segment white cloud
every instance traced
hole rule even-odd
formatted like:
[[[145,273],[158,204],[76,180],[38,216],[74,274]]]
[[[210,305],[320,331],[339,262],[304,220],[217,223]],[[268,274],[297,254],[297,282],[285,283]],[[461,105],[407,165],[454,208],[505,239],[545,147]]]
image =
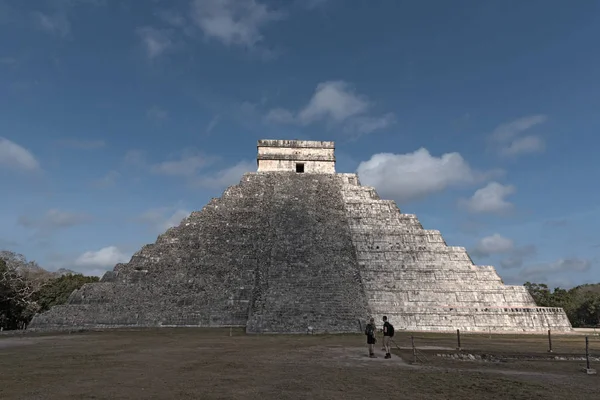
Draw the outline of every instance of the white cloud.
[[[521,118],[506,124],[498,126],[490,135],[490,140],[497,148],[500,155],[507,156],[512,156],[543,151],[545,148],[544,140],[540,137],[535,135],[530,135],[518,138],[521,133],[537,125],[544,123],[548,118],[544,115],[534,115]]]
[[[514,205],[504,199],[516,191],[515,187],[511,185],[505,185],[495,182],[490,182],[484,187],[477,190],[471,198],[467,200],[463,199],[459,201],[459,204],[466,208],[469,211],[473,213],[498,213],[507,211],[513,208]]]
[[[499,126],[492,132],[491,137],[496,141],[500,142],[504,142],[513,138],[522,132],[534,126],[542,123],[546,121],[547,117],[543,115],[534,115],[532,116],[524,117],[505,124]]]
[[[162,226],[163,226],[164,230],[166,230],[172,227],[178,226],[181,222],[184,219],[188,217],[191,213],[190,211],[179,209],[181,210],[176,210],[170,217],[166,219]]]
[[[495,254],[504,254],[512,252],[515,248],[514,243],[512,240],[495,233],[495,234],[483,238],[478,242],[476,246],[471,252],[473,256],[478,257],[488,257]]]
[[[151,171],[158,174],[176,176],[192,176],[196,174],[198,170],[208,165],[214,161],[214,157],[207,156],[192,150],[186,150],[175,160],[164,161],[151,166]]]
[[[187,149],[177,154],[173,159],[163,161],[159,163],[149,163],[146,159],[144,153],[138,150],[131,150],[125,155],[124,163],[137,168],[141,171],[144,171],[159,175],[178,177],[183,178],[189,188],[195,189],[199,188],[222,189],[239,183],[243,173],[255,171],[257,168],[256,161],[241,161],[234,165],[214,172],[210,171],[203,172],[202,170],[220,160],[220,157],[203,154],[193,149]],[[147,214],[145,220],[152,219],[152,214]]]
[[[388,113],[378,117],[360,116],[353,119],[351,124],[346,125],[344,128],[345,131],[351,133],[356,133],[360,134],[363,133],[368,134],[378,130],[384,129],[396,123],[396,116],[392,113]]]
[[[213,163],[219,157],[206,155],[194,149],[190,148],[170,155],[167,160],[156,163],[152,163],[148,162],[144,152],[140,150],[131,150],[127,152],[124,158],[124,163],[158,175],[179,176],[190,178],[197,174],[199,170]]]
[[[401,202],[406,202],[422,198],[453,186],[478,183],[500,173],[500,171],[480,172],[472,169],[459,153],[447,153],[439,157],[432,156],[424,147],[412,153],[403,154],[381,153],[373,155],[370,160],[361,162],[357,168],[357,172],[363,184],[375,187],[382,197],[391,198]]]
[[[370,133],[374,131],[386,128],[395,122],[395,116],[391,113],[380,116],[372,116],[367,114],[372,105],[368,98],[357,93],[351,85],[343,81],[327,81],[319,84],[308,104],[296,113],[283,108],[274,108],[266,114],[265,121],[272,123],[307,125],[318,122],[324,122],[333,126],[343,126],[344,131],[359,134]]]
[[[159,56],[171,48],[174,45],[167,30],[160,30],[150,27],[141,27],[136,30],[136,32],[140,38],[149,58],[153,59]]]
[[[526,246],[516,248],[511,252],[509,256],[501,260],[500,263],[501,267],[505,269],[517,268],[521,268],[526,258],[528,258],[536,254],[537,250],[534,245],[528,245]]]
[[[220,121],[221,117],[218,113],[217,115],[213,117],[207,126],[205,130],[206,135],[207,134],[210,134]]]
[[[116,246],[108,246],[96,251],[88,251],[82,254],[76,259],[74,264],[79,268],[94,269],[102,271],[105,271],[112,268],[118,263],[124,263],[129,261],[131,256],[124,253]]]
[[[564,273],[581,273],[589,271],[592,265],[591,260],[578,258],[564,258],[566,259],[561,259],[548,263],[543,263],[526,267],[521,270],[518,275],[519,279],[540,283],[548,280],[553,274]]]
[[[92,219],[89,215],[82,213],[73,213],[62,211],[55,209],[50,209],[41,217],[36,219],[28,216],[19,216],[18,221],[19,225],[29,228],[34,228],[42,230],[51,230],[70,227],[82,224],[90,221]]]
[[[286,16],[281,11],[271,10],[264,4],[256,0],[193,0],[192,5],[191,16],[197,27],[201,29],[206,36],[214,38],[227,45],[238,45],[251,48],[264,39],[260,30],[270,22],[280,20]]]
[[[351,117],[366,112],[369,107],[369,102],[364,96],[358,95],[350,85],[342,81],[331,81],[321,83],[318,85],[313,96],[309,102],[299,113],[297,117],[300,123],[305,125],[319,120],[330,119],[336,122],[342,122]]]
[[[28,171],[34,171],[39,169],[39,164],[38,162],[31,152],[17,144],[5,138],[0,137],[0,164],[8,167]]]
[[[214,174],[207,174],[194,179],[191,184],[194,187],[201,187],[222,189],[239,183],[243,174],[247,172],[252,172],[257,170],[256,162],[248,161],[242,161],[233,166],[219,171]]]
[[[66,14],[62,12],[58,12],[52,15],[46,14],[39,12],[35,12],[34,17],[38,27],[43,30],[49,33],[57,35],[62,37],[66,37],[70,32],[71,26]]]
[[[494,255],[501,255],[504,257],[500,261],[500,266],[505,269],[513,269],[522,267],[525,260],[535,255],[537,251],[536,246],[532,245],[518,246],[515,245],[514,241],[499,234],[495,232],[495,234],[480,239],[474,248],[470,252],[471,255],[478,258],[487,258]]]
[[[504,156],[514,156],[522,154],[541,152],[545,150],[545,143],[543,139],[538,136],[526,136],[514,140],[506,147],[501,148],[500,154]]]
[[[552,263],[548,264],[541,264],[544,270],[553,272],[557,271],[580,272],[584,272],[588,271],[591,267],[591,261],[586,259],[574,258],[567,258],[565,259],[560,259]],[[532,271],[534,268],[527,268],[526,270]]]
[[[268,122],[273,123],[286,124],[290,124],[295,123],[296,120],[294,114],[288,110],[281,108],[272,109],[266,114],[265,119]]]
[[[49,12],[42,12],[36,11],[27,15],[33,19],[34,26],[48,33],[54,35],[59,36],[64,38],[69,36],[71,32],[71,28],[70,15],[77,6],[105,6],[108,0],[49,0],[43,2],[48,8]],[[4,7],[4,2],[0,0],[0,24],[4,17],[8,16],[8,20],[15,21],[21,19],[20,13],[16,9],[12,9]],[[22,3],[26,3],[24,0]],[[41,3],[39,0],[37,3]]]
[[[150,225],[155,232],[162,233],[168,229],[179,225],[183,219],[188,217],[191,212],[187,210],[179,208],[175,209],[172,207],[163,207],[159,208],[154,208],[145,212],[136,218],[137,221],[144,224]]]

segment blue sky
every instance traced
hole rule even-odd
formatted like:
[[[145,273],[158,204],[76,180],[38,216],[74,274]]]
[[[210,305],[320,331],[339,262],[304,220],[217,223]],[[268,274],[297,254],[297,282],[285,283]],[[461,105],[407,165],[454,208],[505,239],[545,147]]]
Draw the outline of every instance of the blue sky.
[[[600,280],[598,225],[600,214],[597,159],[600,94],[600,4],[596,2],[530,1],[524,2],[353,0],[185,0],[181,1],[85,0],[0,0],[0,180],[3,190],[0,200],[0,247],[21,253],[48,269],[68,268],[88,274],[102,274],[194,210],[198,210],[247,172],[255,170],[256,140],[265,138],[335,140],[339,172],[358,172],[363,184],[375,186],[382,198],[395,199],[403,212],[416,213],[426,229],[439,229],[449,245],[467,247],[477,265],[494,265],[506,283],[520,284],[528,280],[566,287]]]

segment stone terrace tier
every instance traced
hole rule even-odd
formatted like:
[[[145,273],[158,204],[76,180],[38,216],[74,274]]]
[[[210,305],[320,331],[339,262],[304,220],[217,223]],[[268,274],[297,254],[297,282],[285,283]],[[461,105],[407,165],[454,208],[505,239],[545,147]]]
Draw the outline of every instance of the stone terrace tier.
[[[342,192],[342,181],[334,174],[301,174],[280,172],[246,174],[240,184],[227,189],[221,198],[212,200],[202,211],[193,213],[176,227],[159,236],[156,243],[145,246],[133,256],[129,263],[119,264],[98,283],[87,284],[71,295],[67,303],[35,317],[29,327],[38,328],[153,326],[247,326],[247,332],[270,332],[306,333],[310,326],[314,332],[354,332],[361,328],[359,323],[368,313],[349,226],[346,220]]]
[[[505,286],[492,266],[475,266],[463,247],[447,246],[439,230],[424,230],[415,215],[402,214],[393,201],[381,200],[373,188],[361,186],[356,174],[338,174],[344,178],[343,190],[346,212],[358,258],[359,268],[370,310],[378,322],[385,314],[402,329],[425,331],[451,331],[457,329],[472,331],[542,331],[550,328],[559,331],[571,330],[571,324],[561,308],[542,308],[537,306],[524,286]]]
[[[125,327],[193,326],[209,327],[244,326],[249,333],[304,333],[311,328],[315,332],[357,332],[371,314],[379,321],[387,314],[397,329],[432,331],[539,332],[547,330],[568,331],[572,328],[562,309],[538,307],[524,287],[504,285],[492,266],[475,266],[464,248],[447,246],[439,231],[423,229],[416,216],[401,213],[393,201],[381,200],[373,188],[361,186],[355,174],[277,172],[245,173],[240,183],[227,189],[220,198],[211,200],[200,212],[194,212],[177,226],[160,235],[155,243],[144,246],[127,263],[118,264],[97,283],[87,284],[70,296],[68,302],[36,316],[30,325],[31,329],[55,329]]]

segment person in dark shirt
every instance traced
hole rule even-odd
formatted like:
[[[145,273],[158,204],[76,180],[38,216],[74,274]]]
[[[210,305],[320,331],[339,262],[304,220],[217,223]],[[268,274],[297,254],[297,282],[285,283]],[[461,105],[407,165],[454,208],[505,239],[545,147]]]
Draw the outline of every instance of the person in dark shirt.
[[[386,352],[385,357],[387,359],[391,358],[390,341],[391,338],[394,334],[394,330],[393,326],[389,323],[387,316],[383,316],[383,344]]]
[[[374,318],[370,318],[370,322],[366,325],[365,334],[367,337],[367,342],[369,350],[369,357],[372,358],[376,358],[375,354],[374,353],[374,346],[376,342],[375,331],[376,333],[376,327],[374,322]]]

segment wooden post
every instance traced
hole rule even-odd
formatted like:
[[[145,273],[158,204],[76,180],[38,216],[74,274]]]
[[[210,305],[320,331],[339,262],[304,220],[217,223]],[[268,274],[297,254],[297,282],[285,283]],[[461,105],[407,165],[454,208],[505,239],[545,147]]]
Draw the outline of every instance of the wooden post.
[[[461,346],[460,331],[461,330],[457,329],[457,346],[458,344],[457,350],[460,351],[461,351]]]
[[[585,338],[586,348],[586,366],[587,370],[590,370],[589,350],[589,340],[587,334]]]
[[[230,326],[229,336],[231,337],[232,335],[232,327]]]
[[[548,329],[548,352],[551,353],[553,352],[552,346],[551,331],[552,330]]]
[[[413,355],[413,363],[415,363],[417,362],[417,358],[416,349],[414,343],[414,338],[411,334],[411,343]]]

